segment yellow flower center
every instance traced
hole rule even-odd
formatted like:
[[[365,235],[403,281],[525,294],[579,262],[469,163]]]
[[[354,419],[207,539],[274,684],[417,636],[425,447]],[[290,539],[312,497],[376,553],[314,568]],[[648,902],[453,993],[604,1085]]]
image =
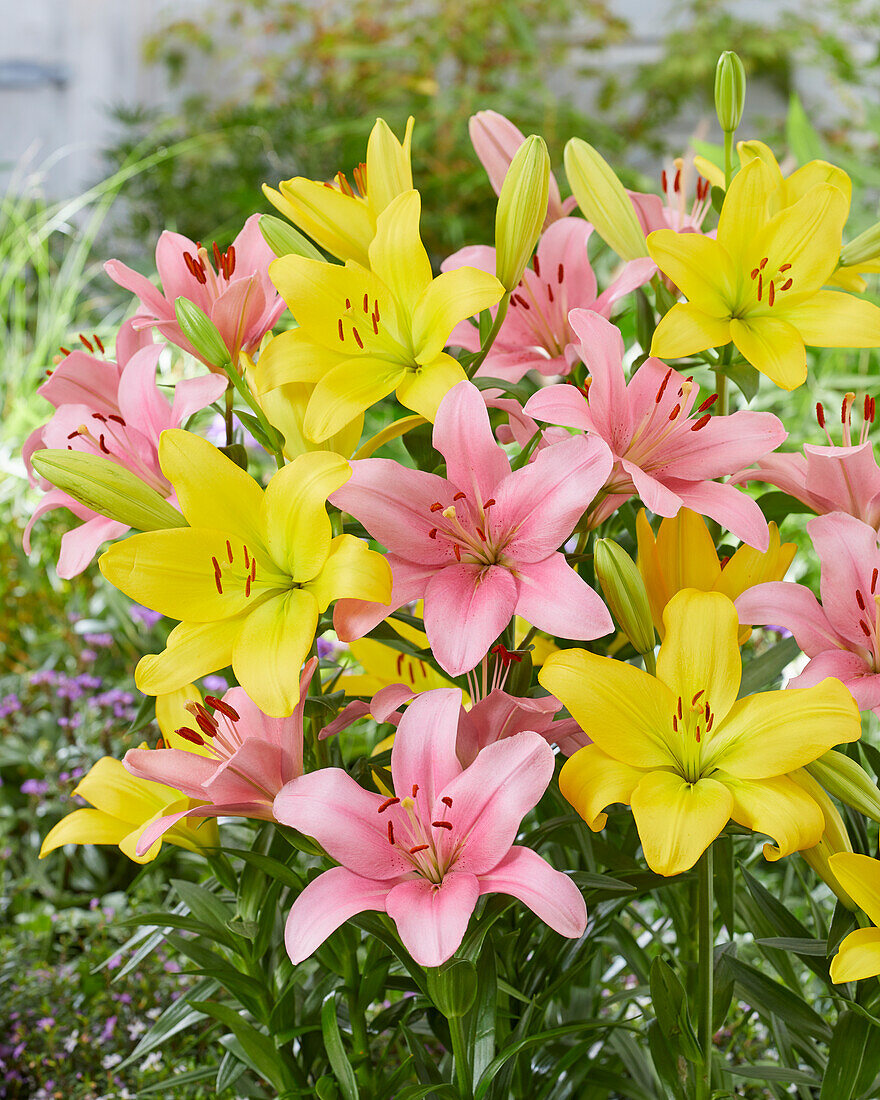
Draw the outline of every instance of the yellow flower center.
[[[768,268],[769,257],[764,256],[756,267],[751,270],[750,277],[755,286],[757,301],[771,308],[775,305],[778,295],[791,289],[794,280],[788,273],[793,265],[789,263],[782,263],[777,269]]]
[[[681,762],[684,778],[691,783],[697,782],[701,777],[702,746],[706,735],[710,733],[715,721],[715,715],[703,689],[699,689],[693,696],[689,704],[684,703],[682,696],[678,696],[676,709],[672,716],[672,728],[681,750]]]

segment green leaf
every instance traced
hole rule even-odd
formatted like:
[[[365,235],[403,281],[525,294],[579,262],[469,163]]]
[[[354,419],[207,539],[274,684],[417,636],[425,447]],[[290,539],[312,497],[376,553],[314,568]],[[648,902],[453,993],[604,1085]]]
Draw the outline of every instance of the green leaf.
[[[472,1053],[473,1087],[477,1087],[480,1077],[491,1062],[495,1054],[495,1036],[498,987],[495,952],[489,944],[489,949],[481,952],[477,962],[477,976],[478,986],[476,1000],[467,1021],[469,1042],[468,1047]]]
[[[833,1035],[819,1100],[854,1100],[870,1087],[880,1070],[880,1033],[866,1018],[844,1009],[839,1018]]]
[[[798,499],[780,490],[774,490],[764,493],[756,500],[768,522],[773,521],[779,526],[789,515],[804,514],[812,514],[813,509]]]
[[[654,1011],[659,1027],[670,1046],[694,1064],[702,1059],[702,1054],[695,1030],[689,1016],[685,991],[678,977],[664,958],[658,956],[653,960],[650,970],[650,987]]]
[[[195,1083],[213,1076],[215,1072],[213,1065],[206,1067],[174,1075],[146,1086],[138,1085],[138,1097],[159,1093],[166,1096],[173,1095],[175,1090],[186,1084]]]
[[[242,1017],[238,1011],[230,1006],[211,1001],[193,1001],[192,1006],[217,1020],[229,1029],[238,1041],[247,1062],[251,1069],[270,1083],[279,1093],[291,1085],[289,1070],[283,1063],[281,1054],[275,1046],[270,1037],[259,1031]]]
[[[816,1087],[821,1083],[815,1076],[804,1071],[784,1067],[771,1063],[755,1063],[754,1065],[746,1066],[724,1067],[724,1071],[734,1076],[753,1080],[772,1081],[779,1081]]]
[[[774,948],[786,951],[802,956],[813,956],[826,958],[827,946],[824,940],[808,938],[771,937],[757,939],[756,942],[759,946]]]
[[[523,383],[512,383],[511,381],[493,377],[482,376],[472,379],[472,384],[482,391],[489,389],[500,389],[516,398],[521,404],[525,404],[533,392],[533,388]]]
[[[143,1036],[129,1055],[117,1068],[121,1070],[138,1061],[151,1051],[161,1046],[175,1034],[188,1029],[205,1018],[206,1014],[194,1007],[194,1002],[185,995],[167,1007]],[[218,989],[218,982],[208,979],[197,982],[189,992],[190,997],[198,998],[212,995]]]
[[[675,1051],[663,1032],[659,1021],[656,1017],[648,1023],[647,1030],[648,1046],[654,1068],[661,1080],[672,1089],[676,1100],[686,1100],[685,1084],[687,1077],[687,1063],[683,1057]]]
[[[762,1012],[780,1017],[793,1031],[802,1036],[827,1042],[831,1039],[831,1030],[828,1024],[798,995],[781,984],[750,965],[726,955],[723,964],[733,976],[745,1000]]]
[[[321,1011],[321,1024],[325,1048],[335,1077],[340,1086],[344,1100],[358,1100],[359,1094],[356,1077],[344,1048],[337,1020],[336,1000],[337,992],[333,991],[325,997]]]
[[[724,366],[721,370],[737,387],[743,395],[747,403],[753,399],[758,391],[760,380],[760,374],[751,364],[744,361],[740,361]],[[713,188],[713,193],[717,189]]]
[[[220,1095],[225,1089],[232,1087],[248,1067],[246,1063],[238,1059],[232,1051],[226,1050],[217,1072],[215,1084],[215,1092]]]
[[[229,924],[234,919],[235,913],[213,893],[205,887],[194,884],[185,880],[172,879],[171,884],[194,916],[207,925],[222,931],[227,929]]]
[[[789,102],[789,108],[786,120],[786,136],[790,151],[800,166],[811,160],[824,158],[823,143],[818,133],[812,125],[797,94],[792,92]]]

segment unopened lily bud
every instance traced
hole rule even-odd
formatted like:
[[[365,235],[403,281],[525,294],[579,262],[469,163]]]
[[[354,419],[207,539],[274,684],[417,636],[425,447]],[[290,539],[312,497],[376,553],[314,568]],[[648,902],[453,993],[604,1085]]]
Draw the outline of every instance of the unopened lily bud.
[[[830,750],[814,761],[806,766],[807,771],[832,795],[845,804],[864,814],[876,822],[880,822],[880,793],[876,784],[858,763],[845,754],[835,750]]]
[[[124,466],[104,457],[76,450],[48,449],[35,452],[31,459],[34,468],[49,481],[81,504],[99,514],[142,532],[188,526],[184,517],[157,492]]]
[[[595,540],[594,557],[595,571],[607,604],[619,625],[636,650],[641,654],[653,652],[655,641],[654,628],[646,589],[641,575],[629,555],[613,540],[605,538]]]
[[[843,266],[851,266],[856,265],[880,258],[880,221],[846,244],[841,251],[839,263]]]
[[[324,255],[304,236],[291,225],[272,215],[262,215],[259,221],[259,227],[263,237],[276,256],[280,257],[292,254],[321,261],[325,260]]]
[[[719,58],[716,69],[714,94],[717,115],[722,131],[726,133],[733,133],[739,125],[744,108],[746,88],[746,77],[742,61],[734,51],[724,51]]]
[[[437,968],[430,967],[426,968],[426,973],[428,993],[438,1010],[448,1019],[464,1016],[471,1008],[476,997],[477,987],[477,976],[474,964],[469,960],[458,958],[451,958]]]
[[[218,368],[224,368],[231,363],[230,353],[217,327],[204,311],[193,302],[183,297],[178,297],[175,302],[175,312],[179,326],[185,337],[205,361]]]
[[[565,147],[564,161],[569,184],[583,214],[606,243],[625,261],[646,257],[648,253],[645,237],[628,194],[610,166],[591,145],[579,138],[571,138]]]
[[[549,192],[550,160],[544,139],[531,134],[516,152],[506,173],[497,204],[495,226],[496,260],[496,276],[508,292],[512,291],[518,284],[533,253],[545,219]]]
[[[852,845],[844,821],[822,785],[811,776],[806,769],[802,768],[790,773],[790,778],[811,796],[818,803],[825,820],[825,827],[819,843],[812,848],[801,850],[801,854],[807,863],[835,894],[844,906],[852,911],[858,908],[833,873],[829,860],[831,856],[841,852],[852,852]]]

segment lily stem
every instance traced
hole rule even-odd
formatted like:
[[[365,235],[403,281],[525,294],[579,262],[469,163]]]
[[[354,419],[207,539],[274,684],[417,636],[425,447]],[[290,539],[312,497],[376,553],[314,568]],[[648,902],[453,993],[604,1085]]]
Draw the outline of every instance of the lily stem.
[[[480,351],[467,370],[468,377],[472,378],[482,364],[492,347],[506,316],[512,292],[506,292],[499,302],[495,318],[487,337]]]
[[[233,441],[233,390],[231,385],[228,385],[225,394],[225,423],[226,445],[228,447],[232,445]]]
[[[468,1055],[468,1045],[464,1027],[463,1016],[447,1017],[452,1041],[454,1069],[459,1093],[462,1100],[470,1100],[473,1094],[471,1078],[471,1070]]]
[[[698,1035],[702,1054],[702,1061],[697,1082],[696,1100],[710,1100],[712,1087],[713,1013],[714,947],[715,943],[714,924],[714,871],[713,846],[709,845],[698,864],[698,987],[699,1009]]]
[[[725,176],[725,190],[729,189],[733,172],[732,160],[734,131],[724,132],[724,154]]]

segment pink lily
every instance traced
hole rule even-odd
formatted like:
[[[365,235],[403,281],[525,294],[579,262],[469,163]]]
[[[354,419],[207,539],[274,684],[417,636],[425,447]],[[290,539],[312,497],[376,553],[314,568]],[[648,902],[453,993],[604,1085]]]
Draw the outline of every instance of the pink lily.
[[[817,517],[806,526],[821,563],[820,589],[822,605],[807,587],[793,582],[767,582],[747,590],[734,602],[741,621],[756,625],[777,624],[790,630],[809,661],[802,672],[787,683],[789,687],[811,687],[827,677],[836,677],[849,689],[861,709],[880,713],[880,557],[876,529],[849,515],[839,512]]]
[[[47,490],[32,514],[24,532],[23,547],[29,553],[31,530],[42,514],[64,506],[83,522],[62,536],[57,573],[66,580],[84,571],[104,541],[118,538],[129,530],[128,526],[98,514],[36,475],[29,460],[36,449],[51,448],[79,450],[100,455],[125,466],[164,497],[172,497],[173,488],[163,475],[158,460],[158,441],[163,429],[176,427],[196,412],[219,398],[227,386],[224,379],[210,375],[181,381],[176,385],[172,405],[156,385],[156,370],[162,346],[153,344],[151,334],[139,334],[129,321],[121,328],[117,342],[117,363],[78,351],[71,352],[37,391],[57,408],[49,422],[31,432],[22,452],[32,485]]]
[[[493,437],[486,407],[478,388],[463,381],[451,389],[439,407],[433,431],[434,446],[446,459],[447,477],[410,469],[384,458],[354,461],[352,478],[331,496],[330,501],[360,520],[373,537],[386,546],[394,583],[389,606],[345,599],[337,602],[333,624],[344,642],[362,636],[401,605],[424,597],[425,632],[439,665],[453,677],[475,667],[515,613],[550,635],[590,640],[612,630],[612,620],[600,598],[556,552],[611,471],[612,459],[606,443],[597,438],[571,437],[540,452],[533,462],[512,473],[506,453]]]
[[[233,363],[237,364],[240,351],[251,353],[257,349],[264,335],[272,329],[286,306],[268,276],[268,265],[277,258],[265,241],[259,229],[259,214],[249,218],[231,246],[223,253],[214,244],[213,263],[206,248],[175,232],[163,231],[156,246],[156,265],[161,282],[161,292],[147,278],[116,260],[110,260],[103,267],[112,280],[139,297],[140,306],[133,320],[136,328],[155,328],[167,340],[198,358],[211,370],[220,371],[220,365],[208,362],[185,338],[176,320],[175,301],[179,296],[190,300],[206,313],[218,328]]]
[[[817,403],[817,418],[828,439],[828,446],[804,445],[803,454],[771,454],[762,459],[757,468],[743,471],[734,478],[735,482],[759,481],[771,484],[799,500],[819,515],[838,511],[845,512],[875,528],[880,528],[880,471],[868,435],[875,416],[875,399],[865,396],[863,408],[863,422],[857,443],[853,443],[851,431],[851,411],[856,395],[848,392],[844,398],[841,412],[843,447],[835,445],[825,425],[825,413],[821,403]]]
[[[637,495],[652,512],[667,517],[675,516],[683,505],[715,520],[743,541],[763,552],[769,547],[769,526],[756,502],[733,486],[711,480],[740,468],[744,462],[759,459],[779,445],[787,435],[779,419],[770,413],[742,411],[726,416],[711,416],[708,411],[717,396],[713,395],[696,408],[696,419],[689,417],[700,392],[694,382],[653,357],[643,362],[627,385],[623,365],[623,342],[619,329],[594,312],[574,309],[569,318],[580,340],[577,351],[590,373],[585,393],[572,385],[550,385],[529,398],[524,413],[540,420],[572,427],[602,438],[609,446],[615,460],[613,470],[604,487],[605,496],[590,514],[591,527],[597,525],[632,495]]]
[[[661,178],[663,197],[654,194],[632,191],[628,193],[645,236],[658,229],[671,229],[677,232],[700,232],[704,220],[711,206],[710,194],[711,186],[710,181],[697,175],[691,209],[687,210],[690,171],[693,167],[692,162],[686,164],[682,158],[676,158],[673,173],[662,172]]]
[[[577,337],[569,322],[569,311],[574,308],[590,309],[607,318],[618,300],[649,280],[657,267],[649,258],[635,260],[625,265],[619,277],[598,297],[596,278],[588,257],[587,245],[594,228],[581,218],[562,218],[548,227],[539,240],[535,257],[512,296],[507,315],[492,347],[476,374],[517,382],[531,369],[546,375],[566,375],[578,358],[575,345]],[[441,269],[446,272],[464,266],[476,267],[495,274],[495,249],[483,246],[469,246],[460,250],[443,262]],[[457,324],[448,341],[469,351],[480,350],[478,329],[467,320]]]
[[[486,171],[495,194],[499,194],[512,159],[525,140],[525,136],[509,119],[494,110],[481,110],[469,119],[469,134],[476,153]],[[563,218],[577,205],[573,196],[562,202],[556,177],[551,172],[549,184],[548,209],[544,225],[545,229],[558,219]]]
[[[395,794],[389,798],[363,789],[342,769],[330,768],[310,773],[286,785],[275,800],[275,818],[316,839],[339,864],[313,880],[297,898],[288,917],[284,940],[293,963],[304,961],[337,927],[356,914],[367,910],[386,912],[393,919],[404,944],[419,965],[436,967],[451,957],[460,944],[479,896],[499,892],[517,897],[559,934],[577,939],[586,929],[586,906],[575,884],[531,849],[513,844],[523,817],[537,804],[553,775],[553,752],[536,733],[523,732],[485,748],[470,766],[463,769],[455,753],[461,695],[457,689],[437,689],[415,698],[399,725],[390,761]]]
[[[290,717],[272,718],[263,713],[239,686],[228,690],[220,700],[208,695],[204,704],[193,703],[186,705],[198,730],[185,726],[174,733],[204,750],[204,754],[178,748],[130,749],[122,760],[127,771],[140,778],[165,784],[205,804],[158,819],[145,830],[138,841],[137,854],[141,854],[178,821],[187,817],[237,816],[275,821],[273,809],[274,798],[284,786],[303,774],[303,723],[307,689],[319,660],[315,656],[305,664],[300,679],[300,701]]]

